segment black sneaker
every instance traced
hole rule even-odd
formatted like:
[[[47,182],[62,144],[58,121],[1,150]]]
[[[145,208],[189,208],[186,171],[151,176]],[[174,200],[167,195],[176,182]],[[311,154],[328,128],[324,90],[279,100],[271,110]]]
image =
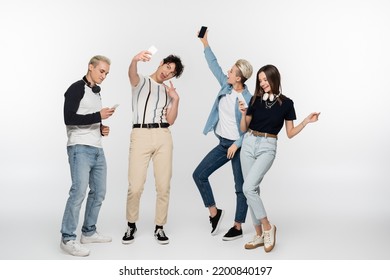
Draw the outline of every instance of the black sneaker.
[[[243,234],[242,229],[239,230],[235,228],[235,226],[231,227],[228,232],[224,235],[222,239],[225,241],[229,241],[234,240],[243,236]]]
[[[122,239],[122,243],[125,244],[130,244],[134,242],[134,236],[137,230],[137,228],[136,227],[132,227],[128,226],[126,231]]]
[[[220,225],[224,212],[223,210],[219,209],[217,209],[217,214],[213,217],[208,217],[210,218],[210,222],[212,227],[211,235],[216,235],[218,231],[218,229]]]
[[[169,239],[165,234],[164,230],[162,228],[158,228],[155,232],[154,234],[155,238],[159,244],[167,244],[169,243]]]

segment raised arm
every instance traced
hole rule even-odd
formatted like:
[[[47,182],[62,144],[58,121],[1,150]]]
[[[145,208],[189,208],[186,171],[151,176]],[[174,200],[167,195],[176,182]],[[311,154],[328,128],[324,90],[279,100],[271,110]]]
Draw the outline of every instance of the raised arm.
[[[150,60],[152,54],[148,51],[142,51],[135,56],[134,56],[132,60],[128,70],[128,74],[130,82],[133,87],[137,86],[140,80],[138,73],[137,66],[138,62],[141,61],[145,62]]]
[[[222,70],[215,55],[211,49],[208,42],[208,32],[207,30],[203,38],[199,38],[202,43],[204,47],[204,52],[206,60],[208,64],[209,68],[218,81],[221,86],[226,83],[227,79],[227,76]]]
[[[320,112],[314,112],[310,114],[299,124],[300,125],[294,126],[293,120],[287,120],[285,121],[286,131],[288,138],[292,138],[302,131],[308,123],[317,122],[320,114]]]

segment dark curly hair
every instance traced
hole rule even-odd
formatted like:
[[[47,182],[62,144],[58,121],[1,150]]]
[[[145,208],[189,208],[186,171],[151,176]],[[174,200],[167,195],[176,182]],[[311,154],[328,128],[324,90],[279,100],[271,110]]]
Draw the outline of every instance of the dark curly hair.
[[[183,65],[179,56],[171,55],[170,55],[163,59],[163,64],[175,63],[175,77],[178,78],[182,75],[184,69],[184,65]]]

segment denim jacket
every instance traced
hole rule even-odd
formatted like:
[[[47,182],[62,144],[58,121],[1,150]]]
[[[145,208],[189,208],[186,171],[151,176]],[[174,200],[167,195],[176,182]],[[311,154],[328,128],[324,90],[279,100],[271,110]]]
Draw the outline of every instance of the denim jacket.
[[[227,76],[222,70],[218,62],[216,57],[209,46],[204,48],[205,57],[209,67],[221,86],[221,88],[216,98],[203,131],[205,135],[209,132],[213,130],[215,134],[216,126],[219,120],[218,104],[221,97],[227,94],[231,94],[232,90],[232,85],[227,83]],[[237,98],[235,112],[237,128],[239,132],[240,137],[234,143],[237,147],[241,147],[244,133],[241,131],[240,126],[242,115],[239,109],[238,102]],[[248,105],[252,96],[248,89],[246,85],[244,85],[244,90],[242,94]]]

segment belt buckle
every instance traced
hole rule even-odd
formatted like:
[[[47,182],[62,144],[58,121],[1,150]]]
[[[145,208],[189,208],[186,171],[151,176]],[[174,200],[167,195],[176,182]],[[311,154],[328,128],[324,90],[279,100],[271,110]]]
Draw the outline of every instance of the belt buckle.
[[[153,128],[157,128],[161,126],[160,125],[159,123],[149,123],[145,125],[147,126],[146,127],[149,129]]]

